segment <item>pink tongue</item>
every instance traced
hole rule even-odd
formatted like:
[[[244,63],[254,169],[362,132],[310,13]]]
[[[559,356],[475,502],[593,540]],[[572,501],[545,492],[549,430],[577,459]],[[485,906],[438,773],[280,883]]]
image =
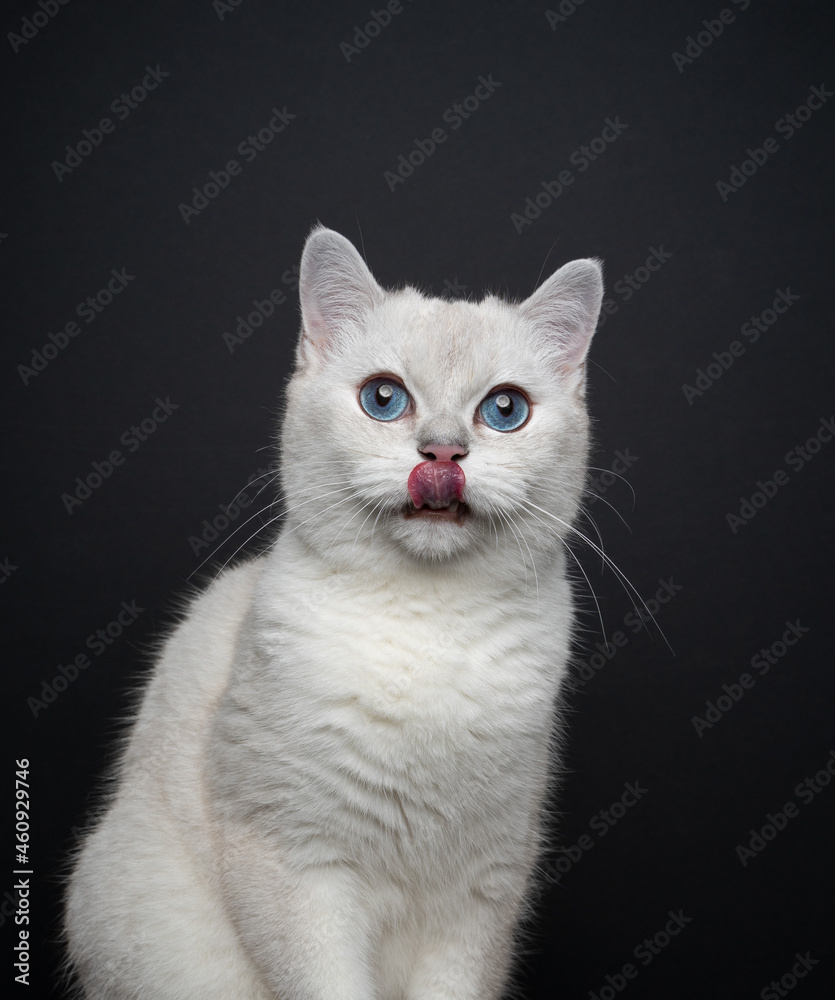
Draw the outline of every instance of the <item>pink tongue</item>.
[[[455,461],[424,461],[413,469],[408,479],[408,490],[415,507],[419,508],[425,505],[433,509],[447,507],[453,499],[462,500],[465,481],[464,472]]]

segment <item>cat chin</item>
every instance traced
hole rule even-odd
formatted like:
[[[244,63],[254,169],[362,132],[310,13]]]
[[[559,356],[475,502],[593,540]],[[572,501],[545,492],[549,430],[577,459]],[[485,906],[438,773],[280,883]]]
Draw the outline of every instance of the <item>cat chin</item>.
[[[445,509],[433,511],[426,508],[416,509],[412,506],[401,508],[398,516],[389,522],[390,536],[401,550],[405,550],[411,558],[426,562],[440,563],[459,559],[481,552],[485,527],[466,504],[459,504],[457,511]]]

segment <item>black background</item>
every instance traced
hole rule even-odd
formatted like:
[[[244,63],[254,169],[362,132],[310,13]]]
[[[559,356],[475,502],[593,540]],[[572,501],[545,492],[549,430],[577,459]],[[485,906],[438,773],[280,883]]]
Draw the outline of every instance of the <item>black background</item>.
[[[821,788],[807,804],[794,790],[826,765],[834,746],[831,641],[832,444],[825,441],[799,470],[787,456],[834,416],[830,293],[832,98],[788,138],[776,129],[813,88],[833,86],[831,14],[826,3],[753,1],[698,54],[704,20],[720,25],[721,3],[410,3],[348,60],[340,43],[349,43],[379,5],[244,1],[223,11],[209,1],[178,4],[70,0],[17,53],[7,38],[1,263],[5,322],[0,346],[2,417],[8,447],[1,596],[10,613],[5,644],[8,820],[15,757],[31,760],[33,896],[32,996],[54,996],[61,867],[91,803],[149,649],[203,558],[224,560],[248,537],[242,517],[196,554],[190,539],[254,476],[264,471],[299,320],[297,297],[283,276],[316,219],[353,239],[384,286],[406,281],[436,293],[523,297],[560,264],[581,255],[605,259],[610,310],[593,343],[589,399],[596,422],[594,466],[606,471],[620,452],[637,458],[591,507],[609,554],[648,603],[666,579],[679,589],[656,615],[674,656],[655,627],[636,633],[623,625],[633,603],[588,547],[577,549],[600,604],[607,638],[620,629],[630,640],[571,699],[568,772],[559,801],[561,845],[594,844],[575,865],[557,852],[520,969],[521,994],[532,999],[597,995],[631,961],[640,970],[624,997],[755,998],[808,951],[818,964],[790,993],[798,997],[829,997],[835,980],[830,860],[835,787]],[[289,295],[230,353],[222,335],[279,287]],[[741,863],[737,850],[781,808],[793,801],[799,812],[761,852]],[[244,168],[187,223],[178,208],[235,157]],[[757,682],[700,736],[691,720],[749,671]],[[76,305],[106,286],[112,268],[135,277],[89,325],[76,315]],[[125,463],[69,513],[63,498],[117,447]],[[124,600],[145,610],[101,655],[93,655],[85,640],[116,617]],[[105,116],[117,127],[59,181],[54,165]],[[513,225],[542,184],[571,169],[575,181],[528,225]],[[749,664],[793,622],[809,630],[763,677]],[[681,909],[691,922],[645,967],[632,954]],[[235,151],[284,107],[293,120],[250,164]],[[78,320],[81,331],[36,375],[20,375],[49,335]],[[449,137],[394,189],[384,179],[439,126]],[[157,64],[167,76],[123,121],[109,110]],[[779,289],[800,297],[753,344],[741,326],[770,307]],[[131,453],[120,438],[152,413],[158,396],[178,409]],[[588,589],[575,674],[605,640]],[[620,798],[628,781],[648,790],[602,837],[592,819]],[[789,479],[745,524],[726,517],[782,469]],[[682,390],[738,340],[745,352],[697,397]],[[716,185],[772,137],[778,147],[736,191]],[[475,91],[480,76],[500,83],[457,130],[443,116]],[[581,171],[570,158],[603,132],[607,117],[628,127]],[[637,272],[638,289],[626,300],[623,277],[644,266],[653,247],[671,255],[658,270]],[[36,2],[5,4],[3,33],[20,31]],[[4,896],[3,976],[12,982],[13,919]],[[63,685],[57,667],[89,653],[91,666]],[[11,891],[14,841],[6,839],[3,892]],[[672,53],[698,53],[680,72]]]

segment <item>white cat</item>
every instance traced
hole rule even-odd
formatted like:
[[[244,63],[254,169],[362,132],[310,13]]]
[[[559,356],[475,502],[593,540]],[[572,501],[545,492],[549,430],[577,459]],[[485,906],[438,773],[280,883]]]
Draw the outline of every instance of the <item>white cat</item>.
[[[288,513],[270,552],[223,574],[193,603],[164,646],[119,766],[114,795],[75,861],[65,914],[70,957],[88,1000],[495,1000],[509,983],[515,931],[526,904],[541,842],[543,801],[554,762],[554,720],[572,632],[572,599],[566,575],[566,544],[586,477],[588,422],[584,400],[584,361],[602,300],[600,264],[580,259],[562,267],[520,306],[489,297],[480,303],[427,298],[411,288],[384,293],[347,239],[320,227],[308,238],[301,264],[302,331],[281,434],[281,483]]]

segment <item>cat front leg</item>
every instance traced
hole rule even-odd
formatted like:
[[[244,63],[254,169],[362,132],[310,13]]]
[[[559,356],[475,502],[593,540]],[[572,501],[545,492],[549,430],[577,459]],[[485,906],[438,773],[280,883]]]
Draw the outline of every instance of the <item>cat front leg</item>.
[[[454,939],[447,945],[442,945],[422,954],[405,1000],[499,1000],[505,987],[510,956],[510,941],[503,942],[498,951],[478,949],[471,950],[459,939]]]
[[[512,957],[513,933],[518,913],[517,907],[509,908],[476,896],[469,898],[457,914],[448,917],[419,947],[404,1000],[498,1000],[505,994]]]
[[[276,845],[259,836],[230,833],[225,838],[221,883],[226,905],[243,945],[269,989],[281,1000],[380,1000],[370,959],[371,921],[366,917],[358,879],[349,868],[336,864],[295,867]]]

